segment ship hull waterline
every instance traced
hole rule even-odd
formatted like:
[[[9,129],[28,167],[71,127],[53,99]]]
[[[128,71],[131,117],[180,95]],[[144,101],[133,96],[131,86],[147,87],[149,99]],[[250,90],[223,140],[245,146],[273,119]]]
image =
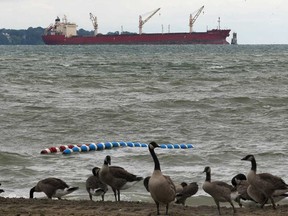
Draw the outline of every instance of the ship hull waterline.
[[[45,44],[50,45],[78,45],[107,44],[162,44],[230,44],[225,40],[229,35],[230,30],[213,30],[205,32],[181,33],[150,34],[131,34],[109,35],[85,36],[78,36],[66,37],[63,35],[43,35],[42,38]]]

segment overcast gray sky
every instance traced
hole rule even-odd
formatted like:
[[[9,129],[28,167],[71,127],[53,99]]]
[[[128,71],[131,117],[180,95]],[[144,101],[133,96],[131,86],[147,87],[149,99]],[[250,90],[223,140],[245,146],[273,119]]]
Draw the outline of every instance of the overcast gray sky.
[[[9,29],[26,29],[29,27],[45,27],[54,22],[56,16],[63,17],[64,13],[70,22],[74,22],[81,28],[92,31],[93,27],[88,14],[91,12],[98,18],[99,32],[104,33],[111,31],[121,31],[121,25],[124,31],[138,32],[138,19],[139,15],[144,15],[160,7],[162,9],[150,19],[143,27],[143,32],[147,33],[154,32],[162,32],[162,25],[164,28],[164,32],[168,32],[168,25],[170,25],[170,32],[185,32],[189,31],[188,21],[190,13],[192,14],[204,5],[204,11],[198,18],[194,26],[194,31],[205,31],[208,29],[216,28],[218,17],[221,17],[221,28],[226,28],[231,29],[231,34],[237,31],[239,44],[288,44],[288,0],[274,0],[272,1],[260,0],[158,0],[0,0],[0,29],[4,28]]]

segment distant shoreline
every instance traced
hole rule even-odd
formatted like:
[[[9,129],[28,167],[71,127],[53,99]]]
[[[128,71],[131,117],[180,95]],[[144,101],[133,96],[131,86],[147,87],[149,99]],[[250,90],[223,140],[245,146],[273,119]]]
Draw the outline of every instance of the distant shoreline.
[[[77,215],[86,216],[91,215],[112,216],[129,215],[127,216],[135,215],[139,216],[156,215],[156,207],[154,203],[142,202],[129,202],[125,201],[117,202],[107,201],[103,202],[101,201],[79,200],[59,200],[37,199],[15,198],[6,198],[0,197],[0,210],[1,214],[9,216],[22,215],[43,215],[47,216],[58,215]],[[190,206],[186,206],[171,204],[169,210],[169,215],[194,216],[195,215],[207,216],[218,215],[216,205],[212,206],[208,205]],[[240,208],[235,204],[237,211],[236,215],[255,216],[280,216],[287,214],[288,210],[288,204],[280,205],[274,211],[270,205],[266,206],[262,209],[257,207],[251,208]],[[222,215],[232,215],[232,208],[224,206],[221,210]],[[160,214],[165,216],[165,206],[160,204]]]

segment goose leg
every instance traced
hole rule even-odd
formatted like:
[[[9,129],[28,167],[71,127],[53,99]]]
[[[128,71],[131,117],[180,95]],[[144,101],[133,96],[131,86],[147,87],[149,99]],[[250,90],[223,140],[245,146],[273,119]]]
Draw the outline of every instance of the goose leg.
[[[242,207],[242,205],[240,196],[238,196],[235,200],[238,204],[241,209]]]
[[[48,199],[52,199],[53,193],[54,192],[49,191],[48,192],[44,192],[48,198]]]
[[[118,196],[118,201],[120,201],[120,190],[117,190]]]
[[[216,203],[219,215],[221,215],[219,202],[214,199],[215,203]]]
[[[168,215],[169,203],[166,205],[166,215]]]
[[[233,209],[233,213],[236,213],[236,210],[232,202],[230,200],[229,204],[230,203]]]
[[[159,208],[159,203],[155,201],[156,206],[157,210],[157,215],[160,215]]]
[[[112,189],[114,193],[115,200],[117,203],[117,200],[116,189],[112,188]]]
[[[103,203],[104,201],[104,195],[105,194],[101,195]]]
[[[273,206],[273,209],[276,210],[276,206],[273,198],[272,197],[271,195],[270,199]]]
[[[261,205],[260,208],[263,208],[266,203],[267,203],[268,199],[267,197]]]

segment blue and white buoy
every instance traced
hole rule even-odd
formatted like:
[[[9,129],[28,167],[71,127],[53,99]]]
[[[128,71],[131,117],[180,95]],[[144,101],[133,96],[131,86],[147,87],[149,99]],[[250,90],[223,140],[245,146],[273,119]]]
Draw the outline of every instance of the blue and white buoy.
[[[50,147],[52,148],[42,150],[41,153],[42,154],[54,153],[61,152],[64,154],[70,154],[74,152],[81,152],[98,151],[102,150],[115,148],[120,147],[142,147],[147,148],[149,144],[137,142],[126,142],[122,141],[118,142],[114,141],[112,142],[101,142],[96,144],[94,143],[86,144],[70,145],[62,145],[59,147]],[[160,147],[164,149],[190,149],[195,147],[191,144],[160,144]]]
[[[64,150],[63,153],[64,154],[70,154],[74,152],[79,152],[98,151],[107,149],[111,149],[117,147],[143,147],[147,148],[149,144],[137,142],[127,142],[121,141],[119,142],[107,142],[103,143],[103,142],[95,144],[96,143],[84,144],[80,146],[82,147],[76,146],[75,146],[71,149],[69,148]],[[160,147],[164,149],[188,149],[193,148],[195,147],[191,144],[160,144]]]

